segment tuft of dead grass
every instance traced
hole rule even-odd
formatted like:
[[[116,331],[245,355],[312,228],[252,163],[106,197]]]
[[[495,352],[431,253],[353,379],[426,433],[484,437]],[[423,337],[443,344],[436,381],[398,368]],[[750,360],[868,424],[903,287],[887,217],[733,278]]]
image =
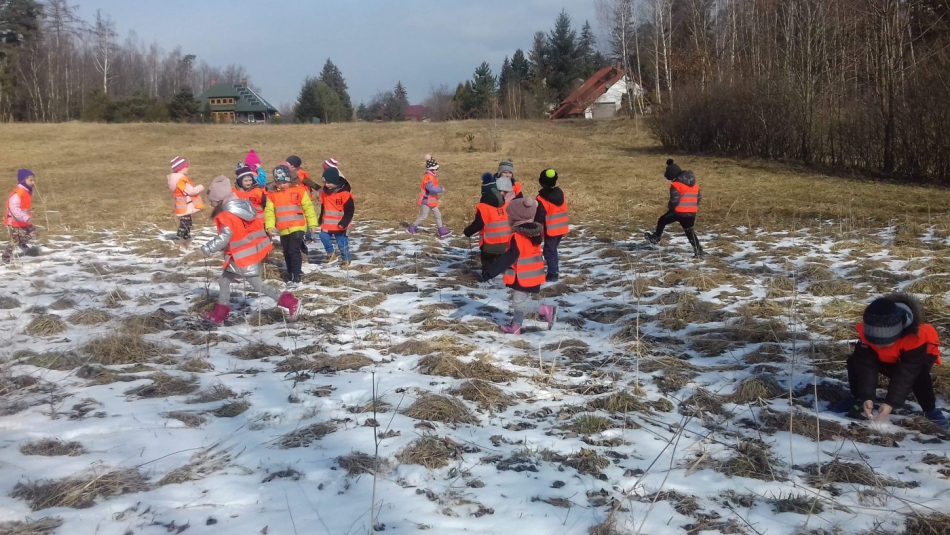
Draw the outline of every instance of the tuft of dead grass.
[[[727,413],[723,408],[723,401],[722,397],[704,388],[696,388],[693,394],[684,400],[680,405],[680,410],[695,414],[701,417],[707,414],[711,414],[719,416],[723,416]]]
[[[162,486],[172,484],[179,484],[187,482],[200,480],[215,472],[225,468],[232,458],[231,454],[226,450],[218,450],[211,448],[203,448],[193,454],[186,465],[173,469],[160,479],[156,486]]]
[[[745,404],[770,400],[782,396],[785,390],[772,375],[756,375],[742,380],[737,387],[734,393],[727,395],[724,399],[726,402],[738,404]]]
[[[64,352],[48,352],[37,355],[33,355],[26,359],[23,363],[38,367],[54,370],[64,371],[70,370],[80,367],[83,363],[81,358],[72,351]]]
[[[336,431],[336,427],[327,421],[310,425],[304,428],[293,431],[282,436],[278,439],[277,444],[278,448],[283,449],[287,449],[303,447],[307,447],[315,441],[322,439],[325,436]]]
[[[210,412],[215,416],[221,418],[232,418],[244,413],[250,408],[251,404],[244,400],[237,400],[239,401],[228,402]]]
[[[312,360],[311,368],[314,372],[321,373],[334,373],[347,370],[357,370],[364,367],[373,365],[374,361],[366,355],[361,353],[348,353],[336,357],[327,355],[319,356]]]
[[[107,295],[104,300],[105,305],[109,308],[117,308],[122,306],[122,302],[130,299],[130,296],[126,292],[119,288],[117,288],[111,291]]]
[[[173,412],[164,413],[160,415],[165,418],[177,420],[183,423],[186,427],[193,428],[199,427],[207,420],[199,414],[185,411],[171,411]]]
[[[112,315],[105,311],[98,309],[85,309],[73,313],[66,319],[71,323],[75,325],[82,325],[86,326],[102,324],[108,321],[112,318]]]
[[[44,438],[45,439],[32,440],[25,443],[20,446],[19,450],[24,455],[55,456],[78,456],[87,453],[80,442],[73,441],[66,442],[60,439]]]
[[[615,427],[614,423],[610,419],[593,414],[582,414],[574,418],[566,427],[571,430],[584,435],[591,435],[599,433]]]
[[[158,372],[147,376],[153,383],[133,388],[125,392],[126,395],[133,396],[140,398],[156,398],[190,394],[198,389],[198,378],[194,375],[187,377],[183,377],[167,374],[163,372]]]
[[[51,336],[59,334],[65,331],[67,327],[65,322],[59,316],[52,314],[44,314],[36,317],[25,327],[24,332],[31,336]]]
[[[402,413],[407,416],[416,419],[430,421],[437,421],[450,424],[466,423],[475,424],[479,421],[463,403],[450,397],[429,393],[421,396],[409,407]]]
[[[347,474],[352,477],[362,474],[374,474],[378,475],[387,473],[391,468],[388,462],[384,459],[371,455],[359,452],[352,452],[352,453],[338,457],[337,461],[340,467],[347,471]]]
[[[866,426],[855,424],[845,427],[836,422],[824,419],[817,421],[813,415],[796,413],[793,418],[792,414],[764,409],[760,412],[760,420],[762,427],[762,431],[770,434],[781,431],[790,431],[795,434],[807,437],[814,441],[839,440],[851,440],[862,443],[890,447],[896,446],[906,435],[902,433],[889,434],[878,431]]]
[[[50,309],[55,310],[64,310],[74,308],[77,304],[75,300],[67,296],[63,296],[58,298],[50,304]]]
[[[461,448],[454,442],[442,437],[430,436],[424,436],[414,440],[396,454],[396,459],[402,463],[420,465],[432,470],[447,466],[450,461],[460,459],[463,453]]]
[[[720,321],[724,317],[718,305],[699,299],[694,292],[674,292],[676,299],[673,307],[661,311],[658,315],[658,326],[674,331],[683,329],[690,325]]]
[[[571,454],[564,462],[564,464],[573,468],[583,474],[596,475],[609,466],[610,462],[607,458],[599,454],[594,449],[582,448],[579,451]]]
[[[935,512],[927,515],[916,513],[908,516],[905,521],[905,530],[902,535],[950,535],[950,514]]]
[[[133,315],[123,318],[122,323],[123,328],[131,333],[148,334],[153,334],[168,330],[172,328],[169,322],[177,316],[160,308],[155,311],[139,315]]]
[[[743,477],[767,481],[785,481],[785,474],[778,469],[783,465],[773,453],[770,447],[761,440],[742,440],[736,447],[735,454],[725,461],[719,464],[717,470],[730,477]]]
[[[192,397],[185,401],[186,404],[196,404],[214,402],[236,397],[236,393],[224,384],[216,383],[209,387],[198,392]]]
[[[38,481],[18,483],[10,496],[28,501],[33,511],[54,507],[65,507],[80,509],[92,507],[96,499],[150,490],[152,487],[148,482],[146,475],[137,469],[123,469],[97,474],[66,478],[55,481]]]
[[[927,277],[919,278],[913,282],[904,287],[902,291],[908,293],[929,295],[930,296],[943,295],[950,291],[950,276],[942,275],[936,275]]]
[[[25,521],[20,521],[0,522],[0,534],[7,535],[52,535],[57,529],[63,525],[64,521],[58,517],[46,517],[36,520],[29,519]]]
[[[590,402],[590,407],[594,409],[599,409],[616,414],[625,414],[633,412],[651,413],[650,405],[635,395],[627,391],[623,391],[598,398]]]
[[[278,356],[287,355],[289,351],[278,345],[263,343],[265,342],[254,342],[243,347],[230,354],[242,360],[258,360]]]
[[[197,357],[186,360],[177,366],[178,370],[190,373],[200,373],[214,370],[214,366],[207,360],[203,358]]]
[[[515,400],[500,389],[489,382],[479,379],[472,379],[463,382],[455,389],[450,392],[454,395],[458,395],[463,399],[476,403],[481,409],[500,412],[504,412],[509,406],[516,404]]]
[[[362,307],[374,308],[382,304],[388,297],[387,295],[380,293],[372,293],[360,297],[353,301],[353,304]]]
[[[725,281],[722,275],[716,272],[707,272],[695,269],[675,268],[664,274],[661,280],[667,287],[682,286],[695,288],[700,291],[708,291],[723,285]]]
[[[419,362],[419,371],[424,374],[446,376],[458,379],[475,379],[498,383],[508,382],[519,375],[489,362],[489,357],[483,356],[465,363],[454,356],[440,354],[424,356]]]
[[[83,352],[90,356],[90,362],[105,365],[143,363],[155,358],[173,353],[175,351],[169,347],[146,341],[142,335],[138,334],[117,333],[92,340],[85,344],[82,348]]]
[[[809,483],[817,488],[827,487],[831,483],[839,483],[877,487],[889,486],[890,487],[905,488],[909,486],[900,481],[884,476],[879,476],[866,464],[836,459],[821,465],[820,470],[817,463],[810,464],[802,468],[803,472],[809,475]]]
[[[0,310],[8,310],[21,307],[21,302],[14,297],[6,295],[0,297]]]

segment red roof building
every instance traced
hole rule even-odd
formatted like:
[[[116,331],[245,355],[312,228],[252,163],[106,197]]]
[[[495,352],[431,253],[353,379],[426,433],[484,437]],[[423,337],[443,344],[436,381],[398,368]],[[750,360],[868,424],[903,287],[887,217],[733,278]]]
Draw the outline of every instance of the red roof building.
[[[584,117],[590,119],[613,117],[620,108],[623,96],[627,93],[627,86],[630,82],[620,65],[616,64],[599,70],[563,100],[559,108],[550,116],[552,120],[556,119]],[[640,88],[634,83],[633,92],[639,92]]]
[[[422,105],[410,105],[406,107],[404,114],[406,121],[419,122],[424,121],[428,116],[426,108]]]

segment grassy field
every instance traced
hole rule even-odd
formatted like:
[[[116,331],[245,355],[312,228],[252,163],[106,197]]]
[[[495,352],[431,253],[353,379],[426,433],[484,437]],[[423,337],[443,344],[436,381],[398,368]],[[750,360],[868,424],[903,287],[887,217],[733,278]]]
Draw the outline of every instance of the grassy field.
[[[447,188],[442,205],[449,225],[457,230],[470,219],[477,199],[480,173],[495,169],[499,160],[511,157],[528,192],[537,191],[537,173],[549,166],[559,170],[561,187],[569,194],[574,222],[601,227],[610,236],[650,227],[665,207],[667,183],[662,176],[667,156],[696,173],[704,192],[700,228],[746,227],[771,229],[812,227],[818,219],[835,221],[834,229],[847,231],[881,227],[897,221],[917,235],[922,227],[933,225],[941,232],[949,227],[945,207],[950,205],[950,191],[830,176],[778,163],[704,156],[667,154],[631,122],[510,122],[470,121],[436,124],[367,124],[279,126],[262,127],[148,124],[121,125],[71,124],[21,124],[0,126],[0,154],[8,187],[13,186],[16,167],[29,167],[36,172],[39,185],[37,222],[55,233],[93,228],[134,228],[144,223],[174,229],[170,195],[164,182],[170,158],[180,154],[191,161],[193,179],[207,185],[218,173],[233,177],[234,164],[251,148],[256,149],[269,169],[291,154],[299,155],[310,172],[318,176],[322,159],[335,156],[354,186],[359,220],[374,219],[398,223],[413,219],[417,211],[415,201],[425,152],[432,152],[442,165],[441,181]],[[206,218],[198,217],[197,224],[209,224]]]

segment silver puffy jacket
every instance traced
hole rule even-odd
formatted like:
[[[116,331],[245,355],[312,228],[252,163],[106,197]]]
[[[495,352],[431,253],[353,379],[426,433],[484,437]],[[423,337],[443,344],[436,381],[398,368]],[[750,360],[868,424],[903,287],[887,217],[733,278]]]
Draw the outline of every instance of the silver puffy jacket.
[[[253,221],[257,215],[251,202],[245,199],[232,199],[224,202],[222,211],[229,212],[246,221]],[[225,226],[214,238],[202,246],[201,250],[205,255],[209,255],[226,250],[232,238],[232,231],[229,227]],[[240,268],[229,259],[229,262],[225,269],[230,272],[238,274],[247,277],[261,276],[263,269],[262,263],[258,263],[244,268]]]

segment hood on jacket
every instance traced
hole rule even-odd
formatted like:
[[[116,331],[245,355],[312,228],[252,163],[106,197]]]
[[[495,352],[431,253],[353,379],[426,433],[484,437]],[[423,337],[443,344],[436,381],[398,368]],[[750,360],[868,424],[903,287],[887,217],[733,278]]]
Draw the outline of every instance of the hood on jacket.
[[[543,226],[539,223],[532,221],[513,226],[511,231],[522,235],[530,239],[533,244],[538,245],[543,242]]]
[[[342,182],[341,186],[333,190],[330,190],[323,186],[324,191],[328,194],[332,194],[333,193],[346,191],[347,192],[351,192],[352,190],[351,186],[347,179],[340,174],[340,178]]]
[[[902,334],[912,333],[916,334],[919,328],[925,321],[925,313],[923,305],[917,298],[910,294],[901,292],[894,292],[883,297],[900,305],[904,305],[911,310],[912,318],[912,322],[909,326],[905,328]]]
[[[176,188],[178,183],[182,178],[186,176],[185,174],[175,172],[166,176],[169,188],[173,193]]]
[[[687,170],[680,173],[673,181],[682,183],[690,187],[696,185],[696,180],[694,175],[691,171]]]
[[[256,216],[256,212],[251,202],[246,199],[233,198],[223,202],[221,212],[230,212],[243,220],[249,222],[254,220]]]
[[[495,207],[500,207],[504,205],[504,200],[503,196],[495,187],[494,183],[486,184],[481,187],[481,196],[479,202]]]
[[[565,203],[564,192],[557,186],[549,188],[544,188],[540,189],[539,194],[540,197],[548,202],[557,206],[561,206]]]

